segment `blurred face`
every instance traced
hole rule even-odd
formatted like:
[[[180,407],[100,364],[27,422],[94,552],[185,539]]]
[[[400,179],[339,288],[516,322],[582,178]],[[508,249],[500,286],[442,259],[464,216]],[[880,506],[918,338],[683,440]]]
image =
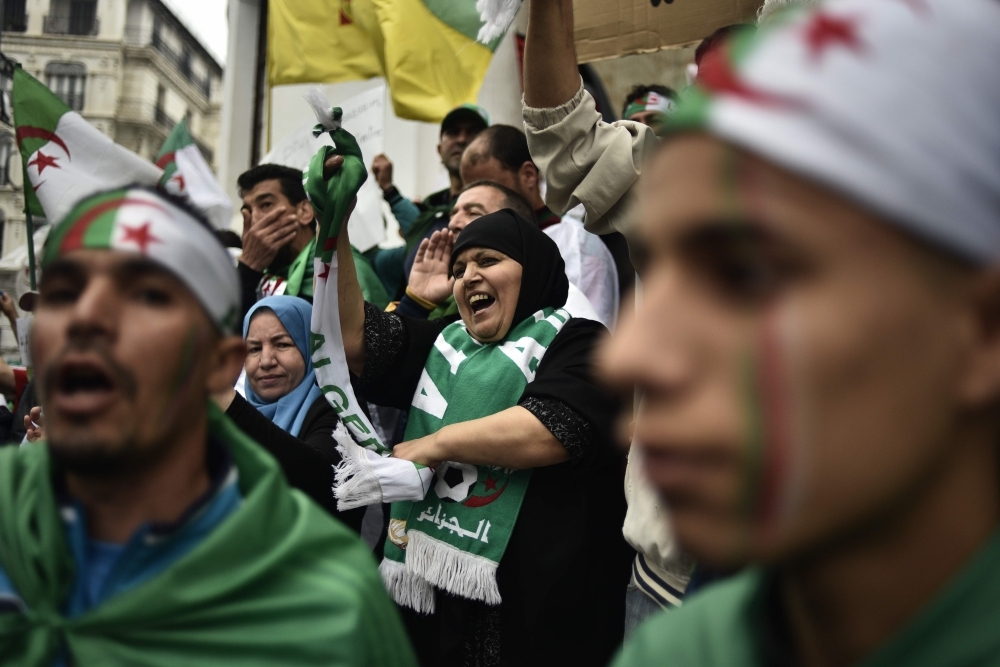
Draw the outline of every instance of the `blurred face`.
[[[442,162],[451,175],[458,177],[460,172],[462,154],[466,148],[482,130],[482,125],[471,122],[460,122],[447,130],[442,131],[438,151]]]
[[[279,319],[272,311],[262,310],[252,318],[246,341],[247,347],[246,370],[247,380],[255,393],[262,399],[268,402],[274,402],[293,391],[302,381],[306,368],[305,360],[295,343]]]
[[[640,233],[645,244],[642,301],[635,315],[623,323],[600,357],[604,375],[624,390],[636,384],[643,395],[633,430],[650,478],[667,500],[677,535],[696,557],[715,565],[738,566],[750,559],[776,563],[892,518],[944,466],[955,439],[958,415],[971,409],[961,387],[963,368],[969,368],[976,322],[968,305],[970,271],[917,244],[847,200],[706,136],[684,136],[668,142],[644,185]]]
[[[504,206],[505,198],[502,192],[494,188],[486,186],[480,186],[467,190],[461,194],[452,210],[448,228],[457,236],[469,223],[487,214],[501,210]]]
[[[104,475],[151,464],[204,415],[209,393],[224,389],[231,373],[220,354],[232,340],[220,337],[192,292],[170,273],[136,254],[104,250],[77,250],[48,266],[41,283],[32,340],[32,351],[41,402],[44,407],[46,435],[54,457],[79,474]]]
[[[637,122],[648,126],[658,130],[661,128],[666,118],[665,114],[659,111],[653,110],[649,110],[630,115],[627,120]]]
[[[520,264],[499,251],[482,248],[468,248],[459,255],[453,266],[455,278],[454,293],[459,312],[470,334],[482,343],[496,342],[504,338],[512,325],[520,290],[522,268]]]

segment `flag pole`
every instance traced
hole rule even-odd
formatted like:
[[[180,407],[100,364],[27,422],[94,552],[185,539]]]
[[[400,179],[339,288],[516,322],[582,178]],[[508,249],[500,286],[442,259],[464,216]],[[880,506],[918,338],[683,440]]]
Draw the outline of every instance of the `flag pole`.
[[[33,226],[32,215],[29,208],[26,203],[25,209],[27,233],[28,265],[29,269],[29,284],[32,291],[36,290],[36,279],[35,256],[33,236]]]
[[[28,265],[29,271],[29,284],[32,291],[36,290],[36,276],[33,220],[28,197],[28,188],[31,187],[26,167],[22,165],[22,174],[24,193],[24,212],[26,217],[25,222],[27,234]]]

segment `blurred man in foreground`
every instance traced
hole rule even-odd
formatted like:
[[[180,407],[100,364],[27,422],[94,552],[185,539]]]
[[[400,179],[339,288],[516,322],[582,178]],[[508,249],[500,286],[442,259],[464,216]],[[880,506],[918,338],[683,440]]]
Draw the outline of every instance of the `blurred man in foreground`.
[[[228,387],[245,357],[243,341],[234,333],[241,299],[235,268],[203,219],[175,201],[152,190],[132,187],[91,196],[74,208],[48,238],[32,343],[48,443],[0,450],[0,656],[4,665],[131,664],[166,665],[413,665],[413,658],[368,552],[358,538],[298,491],[290,490],[276,462],[209,403],[209,395]]]
[[[1000,128],[1000,86],[992,73],[1000,57],[1000,5],[990,0],[842,0],[763,28],[758,41],[731,45],[727,64],[682,103],[672,122],[674,132],[644,177],[638,238],[645,249],[643,304],[603,353],[605,375],[626,390],[635,385],[643,394],[633,433],[649,477],[668,501],[677,537],[698,559],[721,569],[756,565],[647,623],[627,645],[617,665],[742,665],[972,665],[1000,663],[1000,449]],[[966,56],[947,66],[958,43]]]

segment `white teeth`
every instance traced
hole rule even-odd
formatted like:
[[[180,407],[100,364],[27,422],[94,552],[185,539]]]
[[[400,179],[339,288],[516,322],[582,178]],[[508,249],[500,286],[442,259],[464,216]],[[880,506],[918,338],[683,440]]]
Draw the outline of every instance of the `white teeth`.
[[[477,294],[470,297],[469,300],[470,305],[475,303],[479,301],[486,300],[491,297],[484,294]]]

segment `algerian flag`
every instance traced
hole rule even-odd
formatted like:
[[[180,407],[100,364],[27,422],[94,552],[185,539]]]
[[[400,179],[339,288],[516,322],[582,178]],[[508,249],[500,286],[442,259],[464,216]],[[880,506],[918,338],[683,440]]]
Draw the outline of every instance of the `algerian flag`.
[[[73,111],[44,85],[20,68],[14,70],[12,101],[17,139],[26,175],[25,190],[27,208],[32,214],[43,216],[53,223],[60,221],[78,201],[96,192],[130,184],[156,185],[162,173],[160,169],[132,152],[117,144]]]
[[[202,212],[216,229],[229,229],[233,209],[231,200],[219,184],[210,167],[205,160],[190,134],[185,121],[181,121],[175,127],[162,146],[156,160],[156,165],[164,170],[159,186],[168,192],[188,199],[193,206]]]

